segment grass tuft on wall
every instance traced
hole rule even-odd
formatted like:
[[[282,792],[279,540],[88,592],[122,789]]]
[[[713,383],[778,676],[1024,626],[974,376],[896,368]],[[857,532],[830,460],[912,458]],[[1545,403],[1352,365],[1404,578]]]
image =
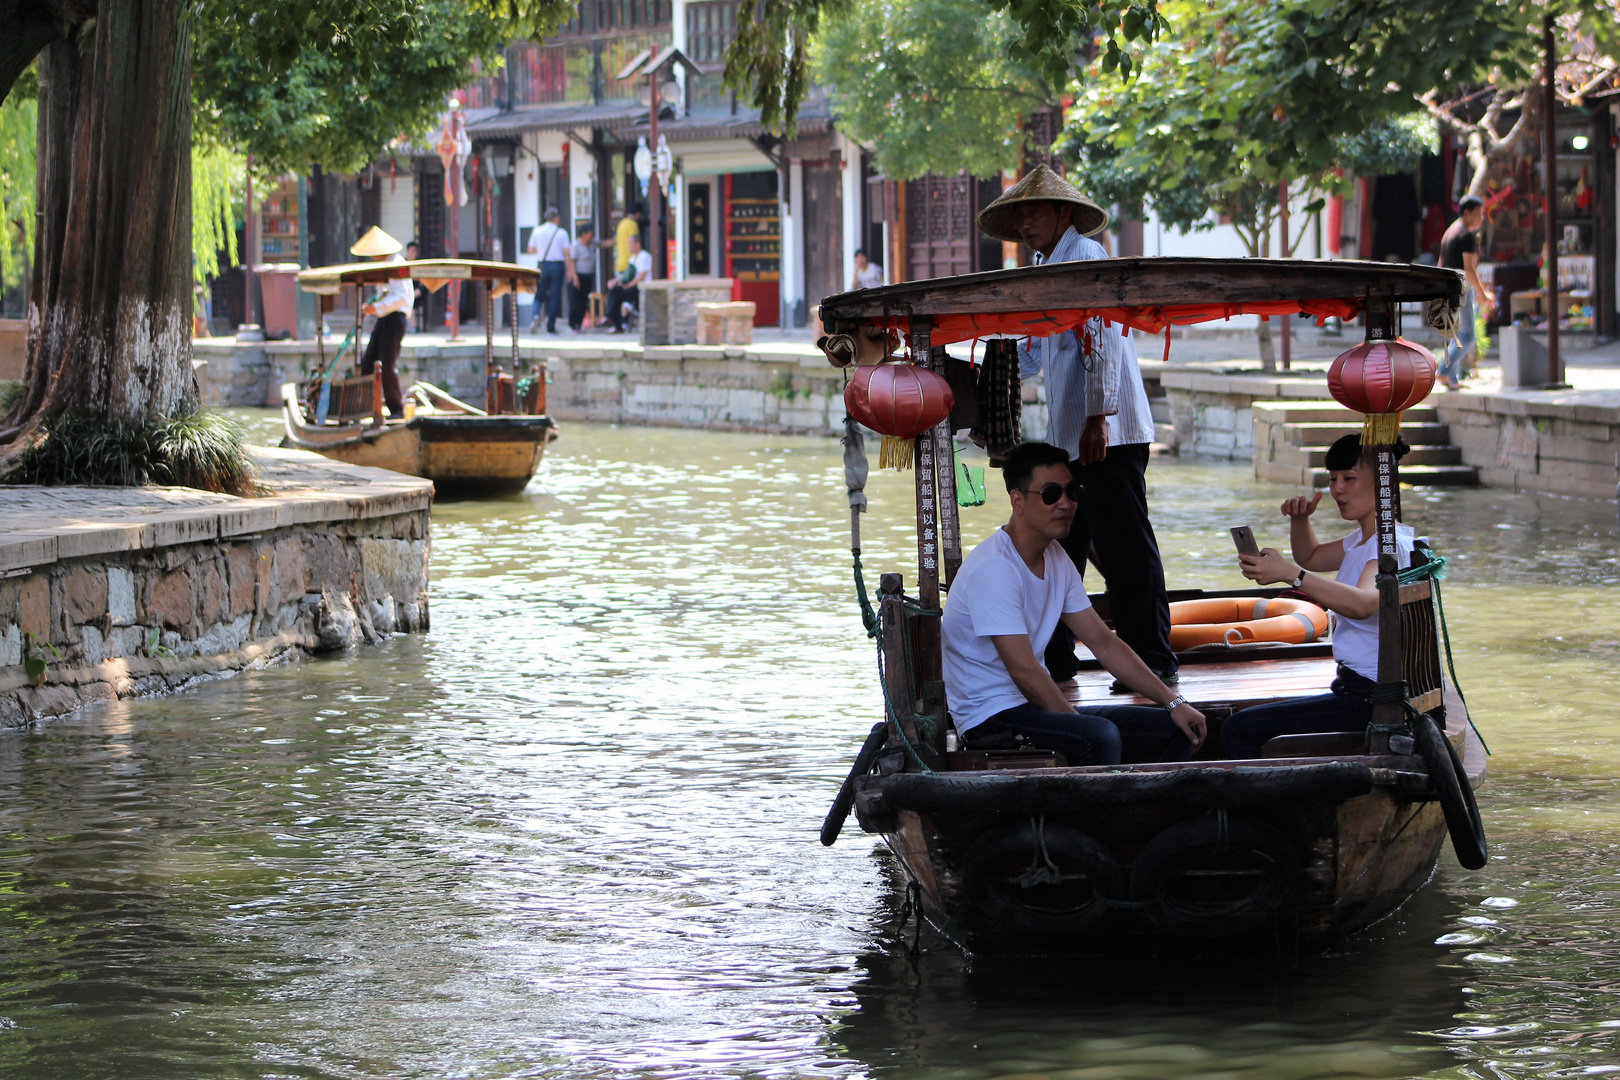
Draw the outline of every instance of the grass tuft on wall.
[[[135,420],[112,420],[85,413],[63,413],[42,423],[42,437],[20,455],[17,465],[2,478],[5,483],[55,486],[75,484],[114,486],[171,485],[246,496],[260,491],[245,447],[243,427],[231,417],[211,410],[197,409],[171,417],[153,417]]]

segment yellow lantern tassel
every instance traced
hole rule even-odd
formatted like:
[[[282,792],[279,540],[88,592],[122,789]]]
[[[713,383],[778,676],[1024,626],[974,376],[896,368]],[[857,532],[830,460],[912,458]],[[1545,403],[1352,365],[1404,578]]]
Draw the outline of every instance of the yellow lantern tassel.
[[[879,460],[880,468],[889,468],[903,470],[912,468],[915,440],[886,435],[882,439]]]
[[[1387,414],[1366,414],[1361,439],[1362,447],[1394,445],[1399,438],[1401,413],[1389,413]]]

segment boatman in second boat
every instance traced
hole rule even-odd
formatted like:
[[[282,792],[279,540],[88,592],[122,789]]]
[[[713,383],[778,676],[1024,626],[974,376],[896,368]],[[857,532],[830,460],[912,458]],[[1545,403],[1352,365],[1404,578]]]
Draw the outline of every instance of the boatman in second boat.
[[[397,369],[397,364],[406,330],[406,319],[414,301],[413,282],[408,278],[391,278],[374,299],[363,306],[361,314],[377,316],[365,351],[359,362],[360,375],[371,375],[379,366],[384,399],[390,420],[404,417],[404,400]],[[361,257],[400,262],[402,245],[379,227],[373,226],[351,249],[351,254]]]
[[[1081,490],[1078,518],[1062,545],[1083,576],[1089,549],[1105,580],[1114,627],[1121,637],[1162,681],[1172,686],[1178,681],[1178,662],[1170,645],[1171,623],[1162,560],[1147,510],[1145,475],[1154,430],[1151,411],[1131,338],[1121,328],[1093,318],[1083,329],[1027,340],[1020,347],[1020,377],[1027,379],[1044,372],[1049,413],[1049,441],[1069,452]],[[1107,213],[1042,163],[978,215],[979,230],[997,239],[1027,244],[1037,264],[1107,258],[1107,252],[1090,236],[1107,226]],[[1072,639],[1060,628],[1046,656],[1047,667],[1060,682],[1071,677],[1076,668]]]
[[[949,592],[942,619],[943,673],[953,723],[969,749],[1021,734],[1037,747],[1062,753],[1070,765],[1115,764],[1122,762],[1185,760],[1205,741],[1206,717],[1160,679],[1092,609],[1078,571],[1060,543],[1075,521],[1080,494],[1064,449],[1043,443],[1026,443],[1014,448],[1002,468],[1012,510],[1009,522],[976,547],[964,561]],[[1040,658],[1060,621],[1122,683],[1160,706],[1089,706],[1078,712],[1068,701]]]

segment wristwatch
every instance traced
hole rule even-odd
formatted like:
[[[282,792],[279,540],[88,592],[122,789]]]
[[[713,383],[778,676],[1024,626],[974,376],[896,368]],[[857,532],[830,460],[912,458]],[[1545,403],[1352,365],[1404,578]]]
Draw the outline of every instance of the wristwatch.
[[[1175,708],[1188,703],[1188,700],[1184,694],[1177,693],[1169,702],[1162,706],[1167,712],[1173,712]]]
[[[1307,573],[1308,572],[1302,568],[1292,584],[1292,588],[1296,589],[1301,589]]]

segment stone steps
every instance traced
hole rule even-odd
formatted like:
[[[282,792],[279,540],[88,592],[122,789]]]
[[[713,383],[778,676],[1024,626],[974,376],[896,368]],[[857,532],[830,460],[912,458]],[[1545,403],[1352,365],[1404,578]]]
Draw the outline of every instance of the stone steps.
[[[1254,425],[1254,471],[1257,479],[1316,487],[1327,485],[1325,460],[1329,445],[1346,434],[1360,433],[1363,416],[1332,401],[1256,402],[1251,405]],[[1462,449],[1452,444],[1449,426],[1441,421],[1434,406],[1420,406],[1403,414],[1402,434],[1411,449],[1400,466],[1400,480],[1414,486],[1476,486],[1479,482],[1478,469],[1462,463]]]

